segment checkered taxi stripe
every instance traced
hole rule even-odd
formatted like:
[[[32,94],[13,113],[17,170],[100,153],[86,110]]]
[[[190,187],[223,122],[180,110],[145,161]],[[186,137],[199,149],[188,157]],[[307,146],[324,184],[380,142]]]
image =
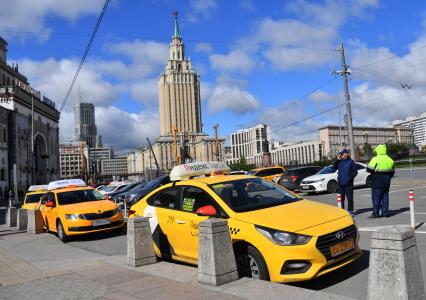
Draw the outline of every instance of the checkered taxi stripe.
[[[231,235],[235,235],[239,233],[240,231],[240,229],[239,228],[229,227],[229,230]]]

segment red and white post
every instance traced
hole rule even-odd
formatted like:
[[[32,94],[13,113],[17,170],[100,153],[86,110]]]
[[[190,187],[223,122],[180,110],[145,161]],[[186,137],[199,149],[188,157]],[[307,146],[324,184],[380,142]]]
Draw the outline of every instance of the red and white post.
[[[409,199],[410,217],[410,222],[411,228],[413,228],[414,229],[416,225],[415,224],[415,219],[414,206],[414,202],[415,196],[414,198],[414,193],[411,189],[409,192]]]
[[[342,208],[342,199],[341,194],[337,194],[337,204],[338,208]]]

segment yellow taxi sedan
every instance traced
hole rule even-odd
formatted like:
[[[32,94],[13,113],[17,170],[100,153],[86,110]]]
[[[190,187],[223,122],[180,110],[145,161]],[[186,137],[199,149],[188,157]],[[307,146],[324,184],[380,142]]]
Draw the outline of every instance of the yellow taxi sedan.
[[[362,254],[358,246],[358,231],[351,216],[344,210],[324,204],[306,200],[262,178],[242,175],[231,176],[223,175],[192,178],[208,173],[214,169],[226,170],[226,165],[215,162],[205,162],[182,165],[174,168],[169,176],[175,181],[150,193],[130,209],[134,216],[144,216],[149,218],[156,255],[194,264],[198,262],[198,229],[199,223],[211,217],[222,218],[227,220],[240,275],[275,282],[289,282],[307,280],[317,277],[342,267],[357,259]]]
[[[273,167],[265,167],[254,169],[250,171],[249,170],[249,175],[258,176],[256,177],[261,177],[270,181],[273,181],[275,177],[280,177],[284,174],[285,170],[285,168],[281,166],[275,166]]]
[[[47,185],[33,185],[28,188],[28,191],[25,196],[24,202],[21,208],[25,209],[30,210],[38,209],[40,200],[43,195],[47,192]]]
[[[52,232],[56,232],[61,241],[66,242],[70,236],[115,229],[122,227],[124,223],[121,209],[113,202],[109,200],[105,200],[103,195],[94,189],[86,186],[83,180],[73,179],[75,180],[66,180],[51,182],[48,186],[48,192],[42,197],[40,207],[46,230]]]

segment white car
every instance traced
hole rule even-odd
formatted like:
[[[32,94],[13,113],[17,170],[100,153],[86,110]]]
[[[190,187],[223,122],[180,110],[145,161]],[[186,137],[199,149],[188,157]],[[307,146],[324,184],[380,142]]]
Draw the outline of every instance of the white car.
[[[321,192],[336,193],[338,187],[337,183],[338,171],[335,171],[332,166],[327,166],[320,170],[317,174],[307,177],[303,179],[300,185],[302,191],[309,192]],[[358,173],[354,180],[354,186],[365,186],[369,187],[371,183],[371,178],[370,173],[368,173],[366,169],[367,165],[357,162],[356,163]]]

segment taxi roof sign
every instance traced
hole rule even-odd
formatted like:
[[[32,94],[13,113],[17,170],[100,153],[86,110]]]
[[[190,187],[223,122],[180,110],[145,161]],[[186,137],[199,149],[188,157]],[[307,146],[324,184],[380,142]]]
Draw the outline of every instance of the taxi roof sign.
[[[70,186],[77,187],[82,187],[86,186],[86,184],[83,180],[79,179],[66,179],[68,180],[64,180],[54,181],[49,183],[47,188],[48,190],[52,190],[56,189],[65,188]]]
[[[204,162],[196,162],[179,165],[173,168],[170,174],[170,179],[173,181],[184,180],[193,177],[205,175],[210,175],[216,172],[216,173],[225,172],[229,172],[230,168],[223,162],[211,161]]]
[[[48,185],[33,185],[28,188],[28,192],[33,192],[46,191],[48,189]]]

